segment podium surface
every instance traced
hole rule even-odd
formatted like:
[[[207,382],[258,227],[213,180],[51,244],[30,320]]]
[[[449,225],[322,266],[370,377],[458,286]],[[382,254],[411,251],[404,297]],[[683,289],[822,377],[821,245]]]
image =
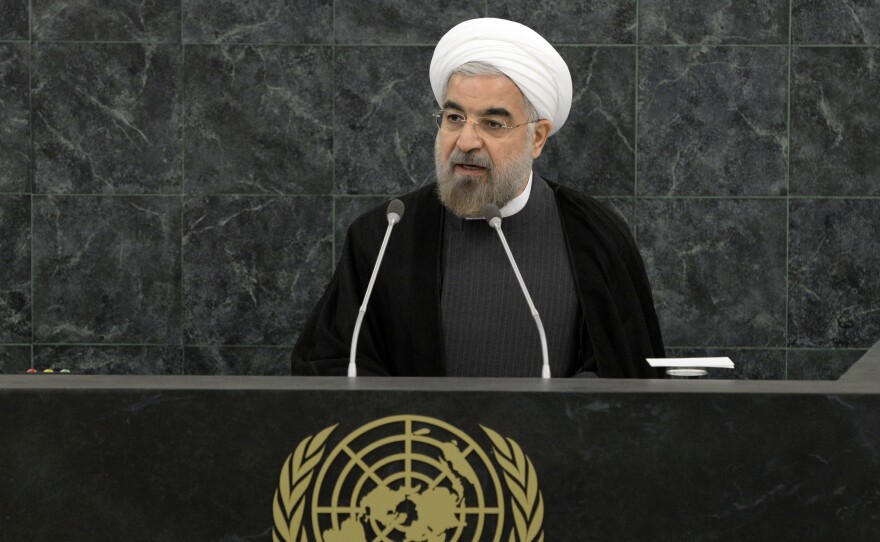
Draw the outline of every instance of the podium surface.
[[[784,381],[541,379],[83,376],[79,375],[0,375],[0,540],[178,541],[359,540],[504,540],[588,541],[595,540],[880,540],[880,346],[876,346],[837,381]]]

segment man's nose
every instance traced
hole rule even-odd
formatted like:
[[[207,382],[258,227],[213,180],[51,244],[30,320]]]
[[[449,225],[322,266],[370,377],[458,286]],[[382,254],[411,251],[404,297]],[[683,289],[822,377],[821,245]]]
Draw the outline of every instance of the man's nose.
[[[482,148],[484,144],[482,137],[477,127],[477,123],[468,121],[465,125],[460,133],[456,144],[459,149],[464,152],[468,152],[473,150]]]

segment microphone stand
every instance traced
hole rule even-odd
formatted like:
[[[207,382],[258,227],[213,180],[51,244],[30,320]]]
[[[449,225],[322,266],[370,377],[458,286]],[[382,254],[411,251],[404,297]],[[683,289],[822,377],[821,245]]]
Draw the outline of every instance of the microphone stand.
[[[367,309],[367,305],[388,243],[393,226],[400,221],[404,210],[404,205],[399,199],[395,199],[389,205],[386,213],[388,224],[385,234],[362,304],[359,309],[352,338],[347,376],[352,377],[357,377],[356,360],[357,344],[362,323]]]
[[[534,305],[505,237],[501,228],[501,213],[497,206],[489,204],[484,207],[483,214],[488,223],[497,233],[501,241],[529,307],[532,316],[535,321],[539,334],[542,352],[542,378],[547,379],[551,378],[549,363],[549,358],[547,341],[545,331],[538,312]]]

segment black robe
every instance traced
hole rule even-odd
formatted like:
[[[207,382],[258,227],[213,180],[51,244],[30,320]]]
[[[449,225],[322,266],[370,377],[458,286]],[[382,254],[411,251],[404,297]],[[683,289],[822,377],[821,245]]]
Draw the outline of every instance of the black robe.
[[[662,375],[646,363],[646,357],[664,357],[664,348],[644,265],[624,220],[594,199],[569,188],[547,181],[555,193],[570,256],[583,320],[581,338],[591,342],[580,348],[582,367],[597,372],[600,377],[650,378]],[[445,376],[440,300],[442,262],[441,255],[444,209],[432,184],[400,197],[406,207],[402,221],[394,226],[368,307],[359,338],[357,359],[358,375]],[[360,216],[349,228],[340,260],[330,283],[301,332],[292,354],[291,369],[294,375],[346,375],[355,321],[387,227],[385,204]]]

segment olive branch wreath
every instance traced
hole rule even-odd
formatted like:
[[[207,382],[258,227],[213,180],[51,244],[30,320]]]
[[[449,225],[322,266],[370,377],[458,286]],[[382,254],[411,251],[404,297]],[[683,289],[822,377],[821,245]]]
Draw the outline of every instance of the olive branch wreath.
[[[537,476],[532,462],[523,452],[519,445],[511,439],[503,437],[494,431],[482,425],[480,426],[493,442],[496,459],[504,471],[505,483],[511,495],[514,524],[509,537],[509,542],[544,542],[543,526],[544,507],[542,495],[538,488]]]
[[[322,459],[325,449],[324,445],[331,432],[336,428],[337,424],[323,430],[315,436],[308,436],[300,442],[296,449],[285,461],[279,479],[279,485],[275,492],[273,510],[275,526],[273,533],[273,542],[308,542],[306,531],[301,525],[307,502],[305,495],[313,476],[315,469]]]
[[[306,531],[302,525],[307,503],[305,496],[316,468],[324,455],[326,439],[338,424],[323,430],[315,436],[308,436],[299,443],[295,451],[288,456],[283,465],[273,503],[275,527],[272,534],[274,542],[308,542]],[[544,535],[542,527],[544,511],[542,494],[538,489],[537,478],[533,464],[515,441],[505,438],[485,426],[480,426],[492,441],[496,459],[504,471],[505,483],[511,495],[514,524],[509,537],[509,542],[544,542]]]

